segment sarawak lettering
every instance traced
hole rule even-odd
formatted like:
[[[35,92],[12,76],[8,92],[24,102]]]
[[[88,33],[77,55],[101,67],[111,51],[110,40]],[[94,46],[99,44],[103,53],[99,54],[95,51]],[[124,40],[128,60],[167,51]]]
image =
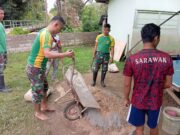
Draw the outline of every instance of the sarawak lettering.
[[[167,63],[167,59],[164,57],[153,57],[151,58],[141,58],[135,59],[135,63],[137,64],[150,63]]]

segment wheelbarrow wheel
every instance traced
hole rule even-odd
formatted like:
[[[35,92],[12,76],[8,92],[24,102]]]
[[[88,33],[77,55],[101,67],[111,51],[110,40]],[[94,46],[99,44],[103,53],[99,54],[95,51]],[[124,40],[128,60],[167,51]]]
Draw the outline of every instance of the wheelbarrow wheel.
[[[65,118],[66,118],[71,121],[75,120],[80,119],[81,115],[81,110],[82,112],[83,107],[75,101],[71,101],[73,102],[68,103],[64,110],[64,114]]]

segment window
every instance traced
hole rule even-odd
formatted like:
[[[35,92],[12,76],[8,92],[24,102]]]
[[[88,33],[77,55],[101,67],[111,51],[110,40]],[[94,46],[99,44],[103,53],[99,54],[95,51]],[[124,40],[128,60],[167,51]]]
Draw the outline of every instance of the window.
[[[136,13],[135,17],[134,28],[142,28],[145,24],[150,23],[154,23],[158,25],[160,24],[174,14],[174,12],[157,11],[145,10],[137,10]],[[163,25],[162,26],[161,28],[170,29],[175,29],[179,28],[179,19],[180,17],[178,15],[176,16],[167,22]]]

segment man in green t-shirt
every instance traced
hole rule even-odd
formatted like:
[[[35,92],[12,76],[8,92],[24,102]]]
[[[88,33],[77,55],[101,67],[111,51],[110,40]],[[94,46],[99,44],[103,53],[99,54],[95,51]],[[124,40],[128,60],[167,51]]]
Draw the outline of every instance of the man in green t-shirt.
[[[4,27],[1,22],[2,20],[3,22],[4,15],[4,11],[0,6],[0,92],[10,92],[10,90],[8,90],[5,86],[4,78],[4,74],[3,73],[6,66],[7,60],[7,55],[6,40],[6,36]]]
[[[54,52],[50,50],[52,50],[52,46],[53,40],[52,35],[59,33],[65,23],[62,17],[58,16],[54,16],[47,27],[39,31],[39,32],[36,37],[32,46],[32,49],[28,58],[26,72],[31,85],[32,91],[32,100],[34,104],[35,113],[35,117],[41,120],[47,120],[48,116],[44,114],[44,112],[48,111],[56,111],[48,106],[47,105],[47,96],[48,84],[45,73],[48,59],[52,59],[68,57],[70,58],[74,57],[74,53],[72,51],[68,51],[64,53]]]
[[[103,34],[98,35],[96,39],[95,49],[94,50],[93,57],[95,60],[94,59],[93,74],[93,81],[92,86],[95,86],[96,84],[96,80],[98,73],[99,70],[101,65],[102,65],[101,81],[101,85],[102,87],[106,87],[105,83],[104,82],[107,70],[108,70],[108,65],[109,61],[111,63],[113,62],[114,52],[114,48],[115,42],[114,38],[110,35],[109,36],[110,28],[110,24],[106,24],[103,26],[102,33]],[[111,60],[110,57],[110,52],[111,54]]]

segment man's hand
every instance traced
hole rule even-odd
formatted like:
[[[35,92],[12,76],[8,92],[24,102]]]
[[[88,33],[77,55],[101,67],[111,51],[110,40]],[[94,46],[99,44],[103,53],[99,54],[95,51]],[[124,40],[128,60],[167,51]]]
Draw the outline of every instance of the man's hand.
[[[109,62],[112,63],[113,63],[114,53],[114,47],[111,47],[111,58]]]
[[[169,90],[173,91],[174,89],[172,85],[169,89]]]
[[[109,62],[110,64],[113,63],[113,58],[110,58]]]
[[[130,103],[130,100],[129,99],[125,99],[124,104],[126,107],[129,107]]]
[[[171,88],[172,87],[172,76],[168,76],[170,75],[166,76],[164,85],[164,89]],[[171,89],[171,90],[172,90],[173,89]]]
[[[72,50],[68,50],[65,52],[66,56],[66,57],[71,58],[75,57],[74,56],[74,52]]]
[[[130,96],[131,87],[132,77],[126,76],[124,76],[124,93],[125,105],[127,108],[130,104],[130,103],[129,96],[130,98],[129,94]]]

